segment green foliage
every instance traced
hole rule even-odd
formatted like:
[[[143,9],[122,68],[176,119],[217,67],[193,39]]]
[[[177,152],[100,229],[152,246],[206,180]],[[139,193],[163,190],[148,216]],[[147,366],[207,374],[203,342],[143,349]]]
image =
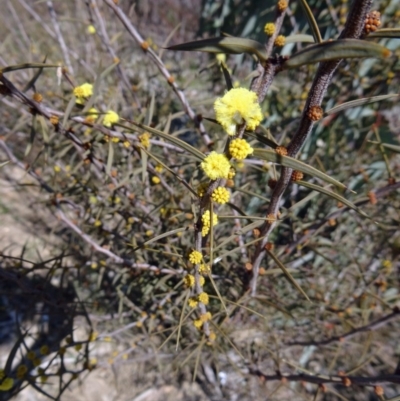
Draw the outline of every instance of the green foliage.
[[[11,2],[0,20],[1,49],[0,172],[4,182],[17,190],[24,208],[40,206],[41,222],[23,221],[40,236],[51,235],[52,245],[27,255],[28,246],[20,246],[16,255],[5,245],[0,255],[1,309],[12,321],[0,381],[0,400],[7,399],[30,387],[55,400],[78,378],[83,380],[96,365],[106,366],[150,357],[151,367],[177,381],[180,374],[189,372],[190,379],[205,381],[203,371],[210,368],[246,379],[227,386],[227,400],[235,394],[244,399],[266,399],[265,380],[270,399],[287,399],[294,392],[305,399],[364,399],[382,382],[388,397],[396,397],[396,385],[400,380],[396,347],[400,300],[398,279],[400,239],[399,161],[398,99],[400,42],[395,24],[396,8],[386,3],[379,4],[384,30],[338,37],[349,15],[348,2],[290,2],[288,14],[263,1],[203,1],[203,12],[186,18],[200,20],[199,31],[215,37],[198,40],[178,29],[167,40],[155,30],[146,32],[144,17],[130,14],[129,5],[112,1],[36,2]],[[232,139],[223,129],[232,119],[236,138],[246,138],[253,152],[243,160],[232,160],[229,148]],[[203,162],[212,150],[233,165],[215,180],[208,180]],[[225,100],[226,87],[253,88],[256,105],[243,105],[240,98]],[[213,203],[212,192],[220,186],[230,190],[229,202]],[[268,38],[262,33],[266,22],[276,22],[277,31]],[[0,203],[4,214],[10,214],[14,203],[5,195]],[[104,352],[102,346],[111,342],[119,345],[116,354]],[[216,118],[213,107],[217,97],[225,119]],[[287,34],[285,46],[273,46],[278,35]],[[304,173],[306,177],[293,179],[293,170]],[[264,120],[258,126],[259,106]],[[275,393],[272,381],[281,381]],[[86,82],[85,92],[75,90]],[[218,382],[212,391],[222,393]],[[322,86],[316,80],[326,76]]]

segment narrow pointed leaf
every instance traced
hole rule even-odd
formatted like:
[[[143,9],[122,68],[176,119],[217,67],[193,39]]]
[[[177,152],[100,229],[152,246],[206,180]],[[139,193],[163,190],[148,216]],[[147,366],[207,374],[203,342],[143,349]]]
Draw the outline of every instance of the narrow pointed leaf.
[[[271,135],[270,138],[269,138],[259,133],[253,132],[247,132],[244,134],[248,137],[256,139],[261,143],[265,144],[265,145],[269,146],[274,149],[279,146]],[[258,127],[261,128],[261,126]],[[265,133],[268,134],[268,132]]]
[[[152,238],[146,241],[139,246],[133,249],[133,252],[150,244],[158,241],[162,239],[176,234],[180,232],[186,231],[189,229],[186,227],[180,227],[180,228],[168,231]]]
[[[43,71],[44,67],[40,67],[38,71],[36,72],[32,78],[24,88],[22,91],[22,92],[26,92],[34,86],[38,78],[39,78]],[[45,56],[43,63],[45,63],[47,58],[47,56]]]
[[[92,108],[95,102],[100,86],[102,80],[109,75],[112,71],[119,63],[118,62],[112,64],[99,74],[96,79],[93,86],[93,93],[85,105],[84,110],[83,108],[82,113],[86,112]]]
[[[285,43],[296,43],[300,42],[311,43],[315,43],[314,37],[312,35],[300,34],[295,34],[293,35],[287,36],[285,39]]]
[[[371,219],[369,216],[353,203],[348,200],[342,196],[336,193],[335,193],[328,189],[311,183],[300,180],[296,182],[297,184],[302,186],[313,190],[326,195],[329,196],[337,201],[342,203],[354,210],[361,215],[366,218]]]
[[[23,64],[22,64],[10,66],[5,67],[1,69],[0,70],[2,73],[6,73],[11,71],[22,70],[20,69],[39,68],[56,68],[60,66],[58,65],[53,64],[37,63],[25,63]]]
[[[306,48],[295,54],[284,63],[283,68],[288,69],[295,68],[304,65],[325,61],[352,58],[361,58],[365,57],[386,58],[390,56],[391,54],[390,50],[374,42],[367,42],[363,40],[353,39],[340,39],[333,41],[320,43]]]
[[[36,135],[36,122],[37,116],[34,114],[32,118],[32,124],[31,128],[29,141],[26,147],[25,151],[24,156],[27,156],[30,152],[32,148]]]
[[[226,84],[227,88],[228,91],[232,89],[233,87],[233,85],[231,77],[229,72],[224,63],[221,63],[220,66],[222,70]]]
[[[169,50],[188,51],[200,51],[214,53],[241,54],[244,53],[256,55],[260,60],[266,60],[267,56],[264,46],[258,42],[250,39],[234,37],[219,37],[215,38],[211,38],[197,41],[189,42],[169,47],[168,48]]]
[[[400,28],[383,28],[371,33],[367,36],[367,39],[372,38],[400,38]]]
[[[114,154],[113,143],[110,139],[109,141],[109,148],[107,161],[106,168],[106,174],[109,175],[110,175],[111,170],[113,162]]]
[[[199,160],[201,161],[205,158],[205,154],[200,151],[187,143],[183,141],[178,138],[176,138],[170,134],[163,132],[143,124],[139,123],[130,120],[126,120],[130,123],[154,135],[159,136],[167,141],[172,143],[176,146],[190,153]],[[130,128],[121,124],[115,124],[124,128],[130,129]]]
[[[76,103],[76,98],[73,94],[67,106],[64,116],[63,120],[62,127],[65,128],[70,115]]]
[[[298,170],[306,174],[319,178],[324,181],[332,184],[340,188],[348,189],[345,185],[341,183],[332,177],[313,167],[305,163],[291,157],[287,156],[280,156],[274,151],[262,149],[254,149],[253,155],[261,159],[283,165],[283,166]]]
[[[140,150],[141,158],[142,179],[142,182],[145,183],[147,170],[147,163],[148,157],[146,152],[141,148]]]
[[[318,25],[306,0],[300,0],[300,3],[306,15],[306,17],[310,26],[315,42],[320,43],[322,42],[322,38],[319,30]]]
[[[386,95],[374,96],[374,97],[358,99],[351,101],[335,106],[324,113],[326,115],[334,114],[348,109],[373,103],[381,101],[386,100],[397,98],[400,98],[400,95],[396,94],[388,94]]]
[[[0,168],[5,166],[6,165],[11,161],[9,160],[6,161],[1,163],[0,164]]]
[[[308,301],[310,301],[309,297],[307,295],[304,291],[296,281],[282,262],[278,259],[274,253],[268,250],[265,250],[268,254],[275,262],[282,271],[287,279]]]
[[[400,153],[400,146],[392,144],[384,143],[373,141],[368,141],[371,143],[380,145],[386,148],[395,152]]]

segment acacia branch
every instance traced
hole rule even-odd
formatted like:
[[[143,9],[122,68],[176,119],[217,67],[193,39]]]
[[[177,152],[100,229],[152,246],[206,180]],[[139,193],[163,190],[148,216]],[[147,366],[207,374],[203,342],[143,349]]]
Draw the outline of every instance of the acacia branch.
[[[297,374],[282,374],[268,375],[263,373],[257,369],[250,369],[250,374],[255,375],[266,381],[297,381],[318,384],[341,384],[347,387],[352,385],[367,386],[373,386],[378,384],[393,383],[400,384],[400,375],[382,375],[369,377],[355,376],[321,375]]]
[[[111,0],[103,0],[114,12],[115,14],[125,27],[129,33],[142,48],[144,51],[154,63],[165,78],[177,96],[183,107],[185,112],[194,123],[199,130],[205,143],[207,146],[211,144],[211,140],[208,135],[203,124],[190,106],[188,101],[183,91],[179,89],[173,77],[168,70],[163,62],[149,46],[145,48],[142,46],[146,43],[134,26],[132,24],[129,18],[115,2]]]
[[[373,322],[369,324],[352,330],[346,333],[341,335],[328,338],[324,340],[316,341],[294,341],[285,343],[284,345],[289,346],[301,345],[302,346],[312,346],[327,345],[333,342],[341,341],[347,338],[350,338],[354,336],[359,333],[364,332],[375,330],[385,325],[389,321],[400,315],[400,308],[394,308],[392,313],[382,317]]]
[[[328,87],[337,68],[342,60],[334,60],[321,63],[318,69],[311,88],[304,108],[302,114],[298,128],[287,148],[288,156],[295,157],[309,136],[311,132],[315,122],[309,115],[311,108],[316,107],[320,107]],[[339,38],[360,38],[362,34],[366,15],[369,11],[372,4],[372,0],[354,0],[344,29]],[[255,296],[260,264],[264,258],[266,253],[264,249],[269,237],[270,232],[274,229],[275,222],[266,221],[261,228],[261,235],[265,238],[258,244],[253,261],[253,276],[250,284],[252,296]],[[291,180],[292,169],[286,167],[282,167],[280,177],[275,187],[271,196],[271,200],[267,210],[267,215],[278,216],[279,206],[283,195]]]

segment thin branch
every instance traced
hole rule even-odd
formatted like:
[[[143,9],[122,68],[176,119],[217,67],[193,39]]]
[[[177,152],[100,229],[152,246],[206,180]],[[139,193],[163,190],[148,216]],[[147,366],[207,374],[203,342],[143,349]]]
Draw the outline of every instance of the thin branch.
[[[314,346],[325,345],[352,337],[359,333],[364,332],[375,330],[383,326],[389,321],[400,315],[400,308],[394,308],[393,312],[369,324],[352,330],[344,334],[336,336],[331,337],[324,340],[316,341],[296,341],[288,342],[283,345],[288,346],[293,346],[297,345],[306,346]]]
[[[190,106],[183,91],[179,89],[174,79],[162,61],[150,47],[146,47],[146,50],[142,47],[144,51],[155,64],[161,73],[165,78],[179,99],[186,113],[193,121],[200,132],[204,141],[207,146],[211,144],[211,140],[208,135],[203,124]],[[130,34],[136,41],[141,46],[146,43],[139,33],[132,24],[130,20],[120,7],[111,0],[103,0],[114,12],[115,14],[120,20]]]
[[[47,4],[53,25],[59,43],[63,54],[66,65],[70,73],[73,74],[73,70],[71,62],[69,56],[68,49],[65,42],[58,22],[56,12],[55,12],[53,4],[51,0],[47,0]]]
[[[295,157],[302,147],[312,131],[315,121],[309,115],[310,110],[314,107],[320,107],[328,87],[337,68],[342,60],[334,60],[321,63],[318,69],[307,99],[298,128],[287,148],[288,156]],[[363,29],[365,18],[372,4],[372,0],[354,0],[344,29],[339,38],[360,38]],[[266,214],[277,218],[282,197],[291,180],[293,170],[286,167],[282,167],[280,177],[275,187],[271,196],[271,200]],[[250,286],[253,297],[256,293],[257,281],[259,271],[259,267],[266,254],[264,248],[274,227],[275,223],[266,221],[261,228],[261,236],[265,237],[257,246],[253,262],[253,275]]]
[[[367,386],[373,386],[378,384],[393,383],[400,384],[400,375],[382,375],[373,377],[351,376],[332,376],[300,374],[296,375],[284,374],[267,375],[256,369],[250,369],[250,374],[255,375],[266,381],[297,381],[318,384],[326,384],[330,383],[335,384],[341,384],[348,387],[352,385]]]

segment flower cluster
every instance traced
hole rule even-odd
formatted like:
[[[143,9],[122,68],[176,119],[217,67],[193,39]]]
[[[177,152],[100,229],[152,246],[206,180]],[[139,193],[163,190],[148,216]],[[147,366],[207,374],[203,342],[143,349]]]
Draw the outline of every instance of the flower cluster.
[[[115,112],[111,110],[108,110],[103,119],[103,125],[106,127],[111,127],[111,126],[119,121],[119,115]]]
[[[209,210],[206,210],[202,216],[202,235],[203,237],[207,235],[209,233],[211,225],[210,212]],[[213,213],[212,225],[215,226],[218,222],[218,218],[217,214]]]
[[[92,124],[94,123],[96,119],[98,114],[98,110],[95,108],[90,108],[87,115],[85,119],[85,122]]]
[[[87,32],[90,34],[94,34],[96,33],[96,29],[93,25],[89,25],[87,28]]]
[[[195,283],[195,277],[193,275],[189,274],[185,276],[184,281],[185,285],[190,288],[193,287],[194,287]]]
[[[201,182],[197,188],[197,193],[199,197],[203,197],[206,192],[207,189],[209,184],[207,183],[209,182],[203,182],[202,184]]]
[[[232,140],[229,146],[229,151],[232,157],[236,158],[237,160],[241,160],[245,159],[248,155],[253,153],[253,149],[246,140],[239,138]]]
[[[220,204],[224,204],[228,202],[230,198],[230,192],[224,187],[220,186],[215,189],[212,194],[211,197],[213,201]]]
[[[282,12],[286,10],[288,6],[288,2],[285,0],[279,0],[277,4],[277,9],[281,12]]]
[[[286,41],[286,39],[284,35],[279,35],[275,40],[274,45],[275,43],[275,46],[279,47],[283,47],[285,45]]]
[[[144,132],[143,134],[139,136],[139,140],[143,147],[147,149],[150,147],[150,134],[148,132]]]
[[[211,180],[215,180],[219,178],[227,178],[231,167],[230,162],[224,154],[219,154],[214,151],[212,151],[203,161],[201,164],[201,167],[205,173]]]
[[[200,270],[198,270],[200,274],[205,275],[209,274],[211,271],[210,266],[205,264],[200,264],[199,269]]]
[[[214,104],[214,108],[217,120],[229,135],[235,135],[237,125],[245,124],[247,130],[254,130],[260,123],[263,117],[256,93],[244,88],[233,88],[222,97],[217,99]]]
[[[193,308],[197,307],[198,303],[198,301],[196,297],[191,297],[190,299],[189,297],[188,303],[189,307]]]
[[[205,292],[203,292],[198,295],[198,301],[204,304],[204,305],[208,305],[209,301],[209,295]]]
[[[271,36],[275,33],[276,27],[274,23],[266,23],[264,27],[264,31],[267,36]]]
[[[77,98],[76,101],[77,104],[83,104],[85,99],[93,95],[93,85],[88,83],[85,83],[81,85],[74,88],[73,91],[74,96]]]
[[[189,261],[194,264],[199,264],[202,260],[203,256],[202,255],[199,251],[193,250],[189,255]]]

